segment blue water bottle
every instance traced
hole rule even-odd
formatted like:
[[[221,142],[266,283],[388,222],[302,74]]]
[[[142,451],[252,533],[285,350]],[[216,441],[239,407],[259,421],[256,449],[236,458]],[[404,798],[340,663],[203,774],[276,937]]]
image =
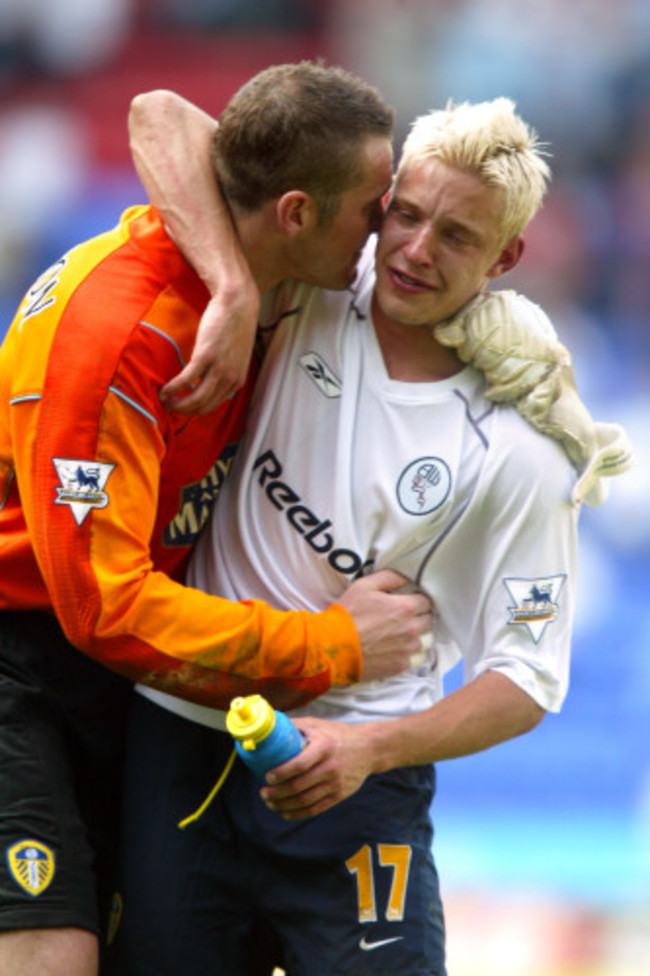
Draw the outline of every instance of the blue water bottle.
[[[260,779],[264,780],[266,771],[292,758],[308,744],[297,728],[286,714],[276,710],[260,695],[234,698],[226,717],[227,729],[235,741],[235,746],[239,755],[246,764]]]

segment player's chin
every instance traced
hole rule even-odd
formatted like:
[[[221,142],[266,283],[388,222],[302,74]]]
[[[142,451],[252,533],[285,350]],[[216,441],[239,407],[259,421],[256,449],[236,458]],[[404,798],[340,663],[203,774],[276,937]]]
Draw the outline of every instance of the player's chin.
[[[338,275],[338,284],[329,286],[335,290],[347,289],[354,283],[357,276],[358,264],[362,253],[358,251],[353,254],[352,259],[348,261],[347,265],[341,269]]]
[[[337,286],[338,289],[345,289],[350,287],[355,281],[357,276],[358,262],[358,258],[355,254],[354,260],[347,265],[341,272],[339,276],[339,283]]]

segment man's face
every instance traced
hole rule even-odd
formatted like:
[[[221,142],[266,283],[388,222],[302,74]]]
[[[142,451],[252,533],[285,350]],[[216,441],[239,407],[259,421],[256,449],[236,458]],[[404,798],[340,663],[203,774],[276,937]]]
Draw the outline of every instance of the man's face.
[[[483,288],[488,278],[501,274],[515,264],[521,252],[521,238],[516,238],[504,249],[500,239],[503,204],[502,190],[485,185],[474,173],[449,166],[436,159],[426,159],[413,163],[403,173],[384,217],[377,251],[375,303],[381,313],[399,324],[418,326],[438,324],[456,312]]]
[[[341,194],[339,209],[329,222],[315,227],[300,240],[293,276],[321,287],[339,290],[349,287],[353,282],[360,253],[370,233],[379,229],[382,212],[382,200],[391,185],[393,158],[392,145],[388,139],[369,136],[362,151],[363,175],[359,184]]]

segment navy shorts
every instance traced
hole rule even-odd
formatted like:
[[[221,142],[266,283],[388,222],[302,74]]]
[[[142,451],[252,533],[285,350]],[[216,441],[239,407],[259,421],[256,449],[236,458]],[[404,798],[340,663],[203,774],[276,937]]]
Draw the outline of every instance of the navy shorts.
[[[0,931],[48,927],[80,927],[101,935],[115,888],[126,716],[133,687],[79,652],[67,640],[52,615],[36,612],[1,612],[0,625]]]
[[[371,777],[355,795],[315,819],[290,823],[266,809],[259,797],[259,784],[239,759],[211,805],[199,820],[180,830],[177,823],[196,810],[218,778],[232,750],[231,737],[180,718],[135,695],[129,738],[120,890],[124,909],[116,940],[115,976],[226,976],[271,973],[274,964],[282,965],[290,976],[378,976],[444,976],[444,927],[437,875],[431,853],[432,833],[430,806],[434,792],[434,771],[431,766],[406,768]],[[269,929],[277,940],[276,955],[269,951]]]

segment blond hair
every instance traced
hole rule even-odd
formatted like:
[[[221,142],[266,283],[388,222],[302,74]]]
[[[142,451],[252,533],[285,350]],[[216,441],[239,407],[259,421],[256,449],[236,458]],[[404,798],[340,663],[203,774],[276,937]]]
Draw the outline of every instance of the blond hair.
[[[514,104],[509,98],[501,97],[487,102],[454,104],[450,101],[444,110],[435,110],[415,120],[405,141],[397,173],[397,183],[405,168],[422,159],[437,158],[447,165],[472,171],[487,185],[501,188],[504,193],[504,210],[502,222],[502,239],[504,243],[521,233],[540,208],[551,176],[550,168],[542,156],[549,155],[538,140],[537,133],[516,114]]]

